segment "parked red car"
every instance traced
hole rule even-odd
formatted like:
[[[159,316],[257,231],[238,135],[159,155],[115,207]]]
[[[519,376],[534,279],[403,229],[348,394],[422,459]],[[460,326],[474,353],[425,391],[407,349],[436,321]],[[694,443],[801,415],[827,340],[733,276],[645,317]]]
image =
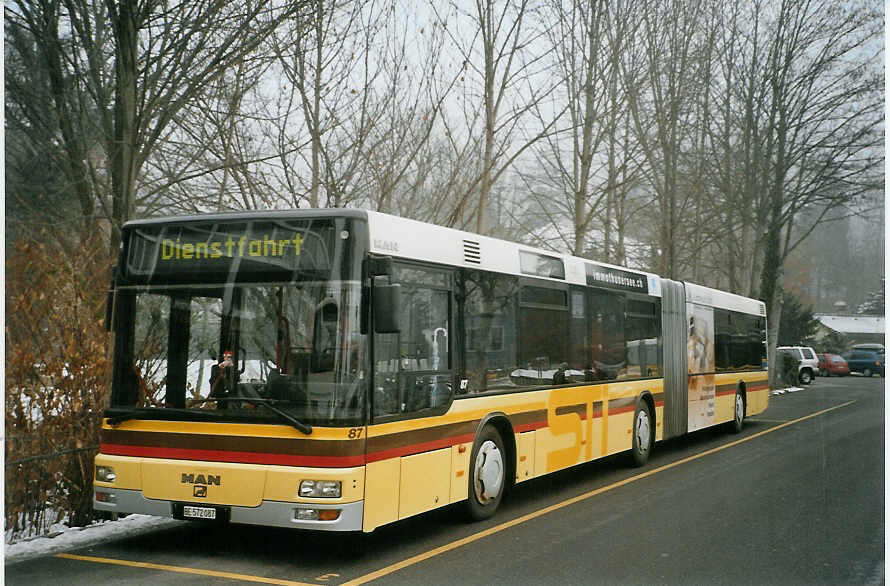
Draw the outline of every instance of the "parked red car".
[[[850,371],[847,361],[842,357],[836,354],[818,354],[819,362],[819,367],[820,376],[826,377],[831,375],[844,376],[848,375]]]

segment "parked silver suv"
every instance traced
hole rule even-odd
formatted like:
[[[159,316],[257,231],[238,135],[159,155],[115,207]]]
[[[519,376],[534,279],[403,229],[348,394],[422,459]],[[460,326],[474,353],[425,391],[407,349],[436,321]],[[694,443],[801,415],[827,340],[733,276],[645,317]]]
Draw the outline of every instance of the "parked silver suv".
[[[818,370],[819,360],[813,348],[801,346],[783,346],[777,348],[777,353],[782,352],[789,353],[799,361],[798,374],[798,380],[803,385],[807,385],[811,383],[815,377]]]

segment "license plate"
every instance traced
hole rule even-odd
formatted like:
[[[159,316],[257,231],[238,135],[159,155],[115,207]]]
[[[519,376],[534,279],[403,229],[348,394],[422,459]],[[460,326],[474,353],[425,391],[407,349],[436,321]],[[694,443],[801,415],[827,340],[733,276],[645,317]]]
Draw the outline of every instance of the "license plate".
[[[216,508],[188,506],[183,506],[183,518],[216,520]]]

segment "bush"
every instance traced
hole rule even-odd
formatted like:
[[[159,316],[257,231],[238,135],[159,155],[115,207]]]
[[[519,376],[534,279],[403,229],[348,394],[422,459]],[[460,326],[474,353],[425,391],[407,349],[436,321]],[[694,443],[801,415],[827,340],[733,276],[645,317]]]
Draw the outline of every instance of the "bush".
[[[109,255],[101,238],[91,238],[70,247],[42,233],[35,241],[16,241],[6,250],[6,401],[5,506],[7,540],[46,531],[54,522],[64,521],[71,525],[86,525],[94,518],[91,506],[92,459],[98,448],[99,429],[110,382],[109,336],[104,327],[105,299],[110,277]]]
[[[786,386],[797,386],[799,379],[799,368],[800,360],[789,353],[785,352],[776,352],[776,370],[775,381],[779,384]]]
[[[824,338],[820,341],[819,346],[820,351],[824,353],[842,354],[851,348],[852,343],[847,336],[841,333],[832,331]]]

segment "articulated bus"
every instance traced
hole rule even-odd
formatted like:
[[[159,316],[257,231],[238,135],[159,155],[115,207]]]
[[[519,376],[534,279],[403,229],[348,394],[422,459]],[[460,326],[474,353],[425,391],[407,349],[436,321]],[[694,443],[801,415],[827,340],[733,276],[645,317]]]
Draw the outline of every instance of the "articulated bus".
[[[121,251],[110,295],[109,325],[115,334],[111,404],[103,415],[100,451],[95,460],[94,503],[95,510],[321,530],[365,531],[462,500],[471,518],[489,518],[514,484],[622,451],[643,466],[656,442],[718,424],[739,432],[746,417],[763,412],[768,404],[764,305],[759,301],[638,271],[370,211],[342,209],[236,213],[133,221],[124,226]]]

